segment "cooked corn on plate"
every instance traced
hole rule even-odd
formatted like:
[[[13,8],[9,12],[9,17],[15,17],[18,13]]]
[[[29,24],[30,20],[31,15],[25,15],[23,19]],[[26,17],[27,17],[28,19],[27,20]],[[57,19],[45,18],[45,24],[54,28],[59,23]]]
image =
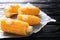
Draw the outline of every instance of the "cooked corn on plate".
[[[28,6],[26,7],[22,7],[18,9],[18,14],[22,14],[31,15],[38,15],[40,11],[41,10],[37,7],[34,7]]]
[[[14,15],[14,14],[18,14],[18,8],[20,8],[20,6],[18,5],[11,5],[8,7],[4,8],[4,13],[6,17],[10,17]]]
[[[18,15],[17,18],[19,20],[25,21],[26,22],[30,24],[28,25],[35,25],[39,24],[41,20],[40,19],[39,17],[31,15]]]
[[[21,21],[8,18],[6,19],[2,19],[1,23],[1,27],[2,31],[9,33],[20,35],[26,35],[31,32],[32,32],[33,28],[32,30],[32,26],[29,26],[29,24],[25,22]]]

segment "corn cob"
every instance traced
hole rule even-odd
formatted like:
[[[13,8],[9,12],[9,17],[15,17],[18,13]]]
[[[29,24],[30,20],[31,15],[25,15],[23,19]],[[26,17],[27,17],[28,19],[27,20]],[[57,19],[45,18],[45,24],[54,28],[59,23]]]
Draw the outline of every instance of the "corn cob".
[[[39,24],[41,20],[40,19],[39,17],[31,15],[18,15],[17,18],[19,20],[25,21],[26,22],[30,24],[28,25],[35,25]]]
[[[33,15],[38,15],[40,11],[41,10],[37,7],[34,7],[28,6],[26,7],[22,7],[18,9],[18,14],[22,14]]]
[[[13,16],[13,15],[18,13],[18,8],[20,8],[20,6],[18,5],[11,5],[8,7],[4,8],[4,15],[5,13],[6,17],[10,17]]]
[[[3,19],[1,22],[1,27],[2,31],[9,33],[21,35],[26,35],[31,32],[32,32],[32,26],[29,26],[29,24],[25,22],[17,20],[12,20],[14,19],[6,18],[8,19]]]

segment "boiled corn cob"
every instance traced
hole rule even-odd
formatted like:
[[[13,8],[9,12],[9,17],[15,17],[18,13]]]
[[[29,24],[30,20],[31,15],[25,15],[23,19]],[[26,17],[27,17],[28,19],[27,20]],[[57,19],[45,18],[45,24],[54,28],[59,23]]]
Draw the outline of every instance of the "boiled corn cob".
[[[41,10],[37,7],[27,6],[26,7],[22,7],[18,9],[18,14],[22,14],[33,15],[38,15],[40,11]]]
[[[19,20],[25,21],[26,22],[30,24],[28,25],[35,25],[39,24],[41,20],[40,19],[39,17],[31,15],[18,15],[17,18]]]
[[[13,16],[13,15],[18,13],[18,8],[20,8],[20,6],[18,5],[11,5],[8,7],[4,8],[4,15],[5,13],[6,17],[10,17]]]
[[[1,23],[1,27],[2,31],[9,33],[20,35],[26,35],[31,32],[32,32],[33,28],[32,30],[32,26],[29,26],[29,24],[25,22],[17,20],[13,20],[13,19],[8,18],[6,19],[2,19]]]

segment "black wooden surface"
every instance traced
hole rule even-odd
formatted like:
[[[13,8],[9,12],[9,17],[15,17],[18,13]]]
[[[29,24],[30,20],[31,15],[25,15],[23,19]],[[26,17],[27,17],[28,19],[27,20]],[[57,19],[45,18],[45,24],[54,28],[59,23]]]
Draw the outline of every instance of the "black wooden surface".
[[[56,22],[52,22],[48,23],[44,28],[43,27],[41,31],[35,34],[33,34],[30,36],[28,37],[60,37],[60,0],[31,0],[27,1],[23,2],[25,1],[22,2],[13,2],[15,3],[25,4],[25,3],[29,2],[38,7],[47,14],[52,18],[56,19]],[[6,3],[10,4],[8,3],[14,3],[12,2],[0,2],[0,4],[8,4]]]

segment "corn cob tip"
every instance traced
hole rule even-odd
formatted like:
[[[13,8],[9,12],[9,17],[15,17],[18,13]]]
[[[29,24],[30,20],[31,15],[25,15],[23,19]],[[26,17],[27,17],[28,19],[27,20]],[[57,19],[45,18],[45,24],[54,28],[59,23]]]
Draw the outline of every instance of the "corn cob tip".
[[[27,33],[31,33],[33,31],[33,27],[32,26],[28,26],[27,31]]]

